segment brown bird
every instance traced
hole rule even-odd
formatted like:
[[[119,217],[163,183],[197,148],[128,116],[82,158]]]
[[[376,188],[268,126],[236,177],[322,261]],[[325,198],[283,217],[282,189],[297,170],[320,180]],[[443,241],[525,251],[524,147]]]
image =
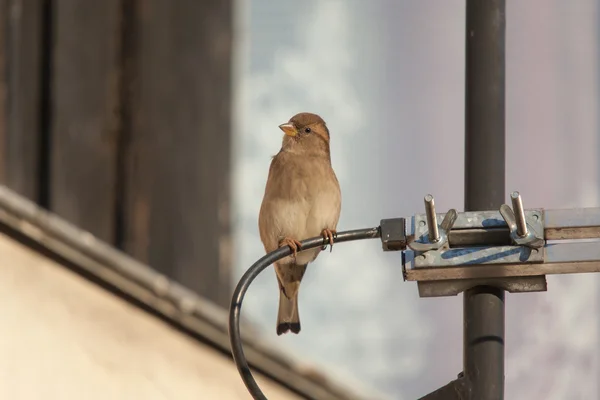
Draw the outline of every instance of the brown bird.
[[[278,127],[284,132],[282,147],[271,163],[259,217],[259,229],[262,242],[267,253],[288,245],[294,253],[275,263],[275,269],[280,291],[279,306],[276,331],[278,335],[291,331],[297,334],[301,330],[298,309],[298,295],[299,287],[308,263],[314,261],[323,248],[316,248],[302,251],[300,241],[309,238],[322,235],[332,247],[341,208],[341,194],[339,184],[331,165],[329,130],[321,117],[311,113],[300,113]]]

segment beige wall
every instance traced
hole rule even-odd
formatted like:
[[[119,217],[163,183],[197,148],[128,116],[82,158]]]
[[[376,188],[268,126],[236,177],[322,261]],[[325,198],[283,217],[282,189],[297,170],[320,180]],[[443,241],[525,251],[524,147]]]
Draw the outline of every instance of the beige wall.
[[[166,324],[103,290],[48,259],[0,234],[0,399],[31,400],[142,399],[146,400],[163,399],[191,400],[208,399],[249,399],[248,395],[232,362],[219,353],[178,332]],[[269,381],[259,380],[260,385],[270,399],[293,399],[297,398]]]

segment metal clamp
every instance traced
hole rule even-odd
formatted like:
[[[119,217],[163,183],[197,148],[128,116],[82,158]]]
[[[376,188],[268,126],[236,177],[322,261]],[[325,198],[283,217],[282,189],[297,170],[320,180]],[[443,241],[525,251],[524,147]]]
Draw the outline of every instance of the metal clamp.
[[[457,219],[458,215],[457,211],[454,209],[450,209],[445,215],[441,224],[438,227],[434,201],[433,195],[429,194],[425,196],[424,200],[426,215],[426,222],[428,230],[427,235],[423,235],[415,239],[408,243],[408,247],[417,252],[424,252],[432,250],[437,250],[448,246],[449,241],[448,236]],[[425,223],[425,221],[420,221],[421,223]]]
[[[381,238],[383,251],[394,251],[405,250],[407,241],[405,229],[406,223],[405,218],[393,218],[391,219],[384,219],[380,221]]]
[[[500,213],[508,226],[510,232],[510,236],[514,244],[531,248],[540,248],[544,246],[545,242],[543,238],[538,236],[533,228],[533,224],[528,224],[526,220],[521,197],[518,191],[515,191],[511,193],[512,210],[508,205],[504,204],[500,207]]]
[[[497,286],[511,292],[527,292],[547,290],[544,272],[530,276],[505,276],[492,271],[514,268],[520,268],[524,265],[531,266],[544,263],[544,210],[532,210],[524,211],[520,195],[515,191],[511,196],[513,208],[503,204],[499,211],[475,211],[458,213],[453,209],[444,214],[436,214],[432,195],[424,196],[426,213],[413,216],[408,246],[413,251],[407,251],[404,260],[404,269],[405,279],[418,281],[419,293],[421,297],[427,297],[455,295],[473,286],[482,285]],[[443,223],[438,226],[436,221],[443,218]]]

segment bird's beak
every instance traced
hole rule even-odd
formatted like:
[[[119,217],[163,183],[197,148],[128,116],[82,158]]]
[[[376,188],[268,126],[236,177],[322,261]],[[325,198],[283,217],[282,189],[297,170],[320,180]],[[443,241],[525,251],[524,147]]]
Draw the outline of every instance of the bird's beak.
[[[293,123],[285,123],[280,125],[279,124],[279,128],[287,135],[292,137],[296,136],[297,132],[297,130]]]

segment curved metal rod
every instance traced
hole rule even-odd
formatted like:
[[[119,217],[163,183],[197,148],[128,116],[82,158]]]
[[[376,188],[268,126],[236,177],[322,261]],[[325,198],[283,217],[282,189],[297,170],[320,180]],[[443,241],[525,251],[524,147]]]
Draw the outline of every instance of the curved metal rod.
[[[290,248],[285,246],[265,255],[251,266],[242,277],[238,283],[233,293],[229,314],[229,335],[233,358],[244,383],[254,399],[261,400],[268,400],[259,387],[252,374],[244,353],[239,329],[241,308],[245,294],[253,280],[264,270],[273,263],[291,254]],[[334,239],[335,243],[347,242],[351,241],[376,238],[381,236],[380,227],[340,232]],[[303,251],[304,250],[328,244],[328,240],[321,237],[316,237],[301,241]]]

